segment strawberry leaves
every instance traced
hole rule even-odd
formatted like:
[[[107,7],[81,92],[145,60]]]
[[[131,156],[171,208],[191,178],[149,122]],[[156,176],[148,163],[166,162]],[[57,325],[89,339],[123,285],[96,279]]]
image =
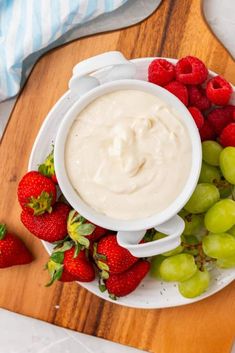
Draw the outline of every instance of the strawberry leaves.
[[[100,277],[103,279],[108,279],[109,277],[109,266],[103,262],[99,261],[97,262],[96,263],[98,267],[101,271],[100,273]]]
[[[89,239],[86,237],[91,234],[92,234],[96,227],[92,224],[87,222],[87,220],[74,210],[73,210],[71,211],[70,211],[68,219],[67,224],[68,233],[71,239],[75,242],[76,248],[76,252],[79,252],[80,249],[86,248],[88,249],[90,244]]]
[[[50,178],[51,177],[55,175],[54,160],[54,146],[52,146],[52,150],[50,154],[46,157],[45,161],[40,166],[39,164],[38,170],[41,174],[45,176]]]
[[[63,241],[65,242],[61,243],[54,248],[53,253],[54,254],[62,252],[60,253],[62,253],[72,248],[74,245],[72,241]]]
[[[45,267],[48,271],[50,276],[50,280],[46,285],[46,287],[48,287],[54,283],[55,281],[60,279],[62,275],[63,271],[63,267],[64,267],[63,263],[64,259],[64,253],[62,252],[53,252],[49,260]]]
[[[44,268],[48,270],[50,277],[50,281],[46,284],[46,288],[47,287],[54,283],[55,281],[60,279],[62,275],[64,266],[63,264],[64,258],[64,252],[71,249],[74,245],[73,241],[67,241],[69,240],[62,242],[57,242],[60,244],[57,244],[53,250],[53,251],[48,262]]]
[[[94,244],[93,253],[93,257],[99,270],[101,270],[99,276],[100,274],[100,278],[104,280],[109,278],[109,266],[104,261],[108,260],[106,259],[108,258],[104,255],[97,253],[97,243]]]
[[[101,278],[99,278],[99,282],[98,283],[99,289],[102,293],[106,291],[106,286],[103,279]]]
[[[48,193],[44,191],[42,191],[42,193],[37,197],[30,197],[27,206],[32,209],[33,209],[35,217],[36,216],[42,215],[46,210],[49,213],[53,212],[52,211],[52,207],[53,195]]]

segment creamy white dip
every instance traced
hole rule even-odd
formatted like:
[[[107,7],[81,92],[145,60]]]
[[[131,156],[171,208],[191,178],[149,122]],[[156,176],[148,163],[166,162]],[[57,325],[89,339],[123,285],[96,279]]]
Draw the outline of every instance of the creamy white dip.
[[[65,150],[65,161],[67,173],[74,188],[83,200],[98,212],[117,219],[129,220],[147,217],[164,210],[175,200],[182,190],[189,175],[191,164],[192,149],[189,135],[182,119],[170,106],[153,95],[140,90],[120,90],[105,95],[94,100],[78,115],[71,128],[67,138]]]

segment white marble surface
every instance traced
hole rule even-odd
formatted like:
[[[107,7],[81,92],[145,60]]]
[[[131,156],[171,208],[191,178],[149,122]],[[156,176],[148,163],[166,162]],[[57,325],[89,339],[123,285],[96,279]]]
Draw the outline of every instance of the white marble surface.
[[[37,320],[30,318],[1,309],[0,310],[0,353],[144,353],[144,351],[114,343],[106,340],[90,336],[62,328]]]
[[[205,17],[209,25],[214,33],[223,44],[228,50],[235,60],[235,0],[203,0],[203,9]]]

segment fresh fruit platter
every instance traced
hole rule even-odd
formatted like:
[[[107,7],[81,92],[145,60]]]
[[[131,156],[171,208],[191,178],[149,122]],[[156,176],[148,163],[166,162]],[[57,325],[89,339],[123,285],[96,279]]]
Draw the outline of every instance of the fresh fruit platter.
[[[103,298],[127,306],[147,308],[157,308],[188,304],[206,297],[220,290],[235,279],[235,125],[235,106],[233,106],[233,88],[226,80],[209,71],[200,59],[190,56],[178,60],[158,58],[137,59],[133,61],[137,68],[136,78],[154,83],[163,87],[179,98],[187,107],[199,130],[202,142],[202,166],[198,184],[190,199],[179,214],[185,220],[185,228],[181,237],[181,243],[176,249],[151,258],[138,259],[117,244],[116,233],[91,223],[70,206],[61,193],[55,174],[52,145],[55,139],[59,123],[75,98],[68,92],[59,100],[47,117],[36,139],[29,162],[29,170],[20,181],[18,188],[18,199],[22,208],[21,220],[24,225],[33,235],[42,240],[50,255],[46,267],[48,271],[48,286],[57,281],[68,282],[77,281],[90,291]],[[150,228],[141,242],[149,242],[168,236]],[[6,231],[4,226],[0,230],[0,245]],[[32,260],[28,254],[26,263]]]

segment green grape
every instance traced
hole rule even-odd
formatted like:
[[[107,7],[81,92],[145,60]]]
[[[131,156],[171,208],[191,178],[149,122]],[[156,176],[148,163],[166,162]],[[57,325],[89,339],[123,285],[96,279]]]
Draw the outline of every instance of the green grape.
[[[223,269],[235,267],[235,254],[234,256],[221,259],[218,259],[216,263],[219,268],[225,268]]]
[[[200,242],[199,241],[196,236],[192,235],[188,235],[184,237],[183,242],[187,243],[186,244],[192,245],[196,245]]]
[[[216,167],[210,165],[203,161],[202,160],[202,165],[200,174],[199,178],[199,182],[202,183],[213,183],[214,181],[218,181],[221,179],[221,175],[219,171]]]
[[[160,278],[159,269],[159,268],[161,264],[165,258],[165,257],[161,255],[156,255],[158,256],[154,256],[151,261],[151,265],[150,272],[151,277],[156,278]]]
[[[235,237],[227,233],[220,233],[216,234],[210,234],[204,237],[203,236],[202,243],[203,251],[207,256],[218,259],[230,257],[235,255]]]
[[[183,281],[189,279],[197,271],[197,267],[195,263],[194,258],[192,255],[183,253],[182,254],[178,254],[170,257],[167,257],[160,265],[159,270],[160,276],[163,280],[168,281]]]
[[[144,236],[143,240],[145,243],[150,242],[152,241],[161,239],[167,236],[167,235],[156,231],[154,228],[150,228],[152,229],[148,229]]]
[[[208,271],[204,270],[204,271],[197,270],[195,274],[192,277],[185,281],[178,284],[178,288],[181,295],[187,298],[193,298],[198,296],[205,292],[209,286],[210,279],[210,275]]]
[[[199,182],[202,183],[209,183],[213,184],[218,188],[220,195],[221,198],[226,198],[231,195],[233,186],[231,184],[221,177],[221,174],[217,167],[208,164],[203,161],[202,160],[201,174],[200,172]]]
[[[184,208],[189,212],[195,214],[204,213],[220,199],[220,195],[218,189],[213,184],[205,183],[201,183],[196,186],[196,188],[191,197],[187,203]]]
[[[213,233],[220,233],[228,231],[235,223],[235,201],[228,199],[223,199],[218,202],[211,207],[207,212],[205,216],[204,221],[205,225],[208,230],[209,231]]]
[[[157,232],[155,233],[152,240],[155,241],[153,240],[157,240],[167,237],[167,235],[160,232],[155,231]]]
[[[225,179],[230,183],[234,185],[235,185],[235,147],[227,147],[221,152],[220,159],[220,168]]]
[[[232,189],[232,195],[231,195],[233,200],[235,200],[235,186],[233,186]]]
[[[203,217],[200,215],[193,214],[188,212],[185,210],[181,210],[179,213],[179,215],[183,218],[185,223],[185,227],[183,233],[183,235],[191,235],[195,234],[199,232],[203,225]]]
[[[233,227],[228,230],[228,233],[234,236],[235,236],[235,224]]]
[[[180,245],[174,249],[169,251],[162,254],[164,256],[171,256],[182,252],[183,251],[183,247]],[[153,237],[153,240],[157,240],[167,237],[167,235],[163,233],[159,232],[156,232]]]
[[[219,166],[220,162],[219,164],[220,153],[221,153],[223,149],[221,145],[215,141],[211,141],[209,139],[208,141],[204,141],[202,144],[202,156],[204,161],[209,164],[213,166]]]
[[[162,253],[163,256],[167,257],[175,255],[181,253],[183,251],[183,247],[184,246],[180,245],[175,248],[175,249]]]

